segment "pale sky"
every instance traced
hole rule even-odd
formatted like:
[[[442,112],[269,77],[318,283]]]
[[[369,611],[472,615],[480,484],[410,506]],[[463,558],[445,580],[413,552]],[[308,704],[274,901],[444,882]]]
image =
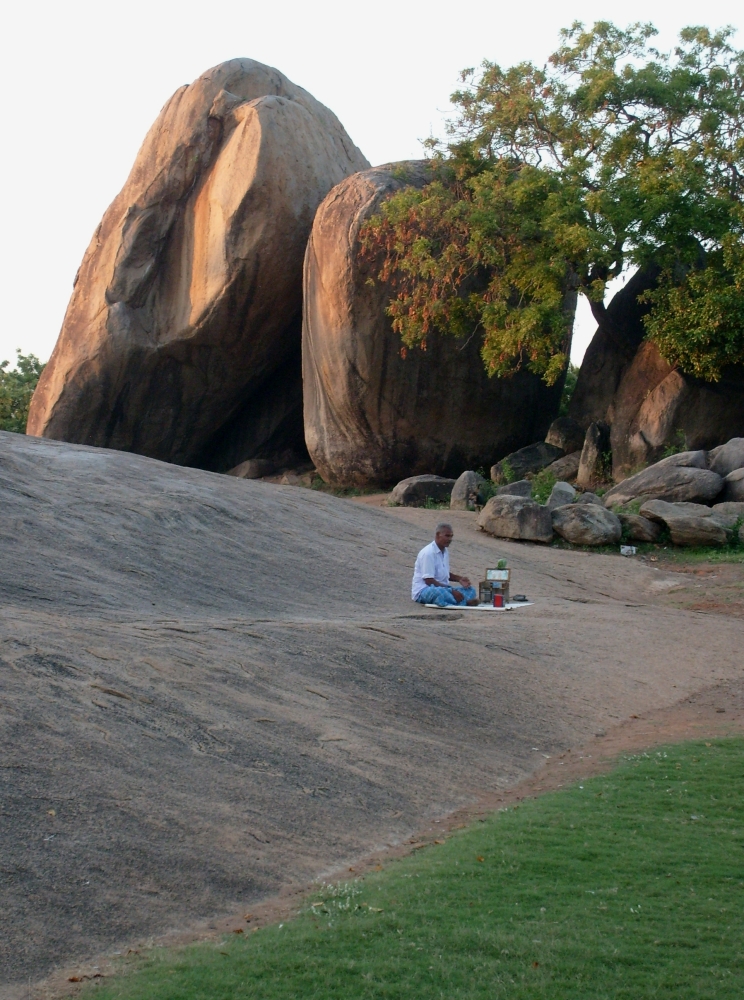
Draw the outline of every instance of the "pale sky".
[[[742,24],[741,4],[728,0],[662,2],[630,0],[603,10],[595,2],[444,2],[440,0],[379,0],[374,5],[326,0],[276,3],[224,0],[196,3],[191,0],[135,0],[113,3],[108,0],[43,0],[15,5],[3,15],[0,60],[4,147],[0,168],[4,198],[0,266],[3,318],[0,328],[0,359],[14,359],[16,346],[47,360],[55,343],[80,259],[101,216],[124,182],[146,132],[169,95],[215,64],[242,55],[273,65],[331,108],[372,164],[422,156],[420,141],[433,131],[441,135],[443,115],[460,70],[487,58],[505,65],[526,59],[541,63],[557,45],[559,29],[578,19],[590,23],[604,15],[622,25],[649,19],[660,29],[659,47],[669,48],[681,26],[704,23],[711,27]],[[578,362],[595,328],[584,303],[577,318],[573,357]]]

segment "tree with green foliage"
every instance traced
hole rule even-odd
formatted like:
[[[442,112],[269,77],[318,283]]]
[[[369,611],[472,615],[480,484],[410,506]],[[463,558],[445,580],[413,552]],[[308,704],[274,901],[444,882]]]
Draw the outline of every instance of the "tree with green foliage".
[[[566,370],[572,325],[571,291],[585,295],[598,322],[613,333],[604,302],[608,282],[630,268],[654,265],[661,269],[657,286],[645,295],[650,305],[646,329],[668,361],[695,375],[716,381],[727,365],[744,362],[744,55],[729,45],[732,29],[685,28],[674,51],[663,54],[650,44],[657,31],[649,24],[622,29],[601,21],[588,30],[579,22],[562,32],[562,44],[542,69],[528,62],[506,69],[488,62],[461,75],[465,86],[451,97],[456,110],[445,141],[431,140],[432,181],[420,190],[406,188],[387,200],[362,231],[362,253],[376,264],[378,277],[394,289],[388,312],[405,345],[423,344],[431,334],[482,335],[482,355],[488,373],[506,377],[524,365],[553,385]]]
[[[0,362],[0,430],[25,433],[29,408],[32,396],[45,365],[33,354],[23,355],[18,348],[15,370],[9,370],[9,361]]]

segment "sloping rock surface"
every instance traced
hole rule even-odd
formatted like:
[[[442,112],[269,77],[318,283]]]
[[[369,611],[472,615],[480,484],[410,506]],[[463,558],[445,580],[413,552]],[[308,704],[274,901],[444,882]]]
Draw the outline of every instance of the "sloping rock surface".
[[[724,478],[724,487],[719,499],[722,501],[744,501],[744,469],[735,469]]]
[[[713,471],[724,477],[735,470],[744,468],[744,438],[737,437],[711,450],[708,455],[708,467]]]
[[[386,197],[406,186],[423,186],[431,177],[424,161],[384,165],[355,175],[331,191],[317,212],[305,260],[303,348],[305,436],[310,454],[325,482],[347,485],[386,484],[410,474],[429,472],[458,476],[462,470],[490,466],[495,458],[544,436],[559,404],[560,386],[548,388],[539,378],[523,370],[508,379],[489,378],[484,369],[477,335],[463,342],[447,336],[431,336],[424,349],[404,350],[385,313],[392,291],[377,279],[379,265],[360,257],[360,230]]]
[[[505,495],[498,495],[490,498],[478,517],[478,525],[483,531],[496,537],[548,543],[553,539],[553,532],[550,511],[545,507],[525,497]]]
[[[722,511],[718,513],[710,507],[690,502],[671,503],[660,500],[646,501],[640,510],[641,515],[666,526],[669,530],[671,540],[675,545],[690,546],[725,545],[728,539],[727,528],[732,527],[737,519]]]
[[[578,473],[582,451],[577,451],[566,455],[556,460],[545,468],[555,476],[557,480],[569,481],[575,479]]]
[[[659,499],[669,501],[712,502],[721,492],[725,483],[722,477],[707,469],[704,451],[692,451],[671,456],[622,481],[605,494],[604,501],[607,507],[626,504],[637,498]]]
[[[305,451],[302,438],[300,347],[302,260],[316,208],[334,184],[368,164],[331,111],[276,70],[249,59],[234,59],[211,69],[190,85],[180,88],[166,104],[143,143],[126,184],[103,217],[80,266],[59,339],[34,396],[27,425],[30,434],[136,452],[174,462],[226,470],[251,457],[270,458],[285,449]]]
[[[475,579],[507,554],[515,583],[536,606],[498,616],[429,611],[410,602],[412,563],[442,514],[409,508],[376,509],[316,492],[211,474],[125,454],[0,432],[0,798],[4,806],[0,828],[0,989],[17,999],[53,995],[32,983],[55,965],[127,948],[171,928],[197,933],[221,914],[239,922],[256,901],[369,856],[382,844],[403,842],[436,818],[508,786],[537,769],[541,756],[584,744],[598,728],[654,706],[667,706],[712,683],[741,675],[741,622],[718,615],[692,615],[653,603],[658,573],[637,562],[494,540],[476,529],[472,513],[447,512],[455,527],[451,566]]]

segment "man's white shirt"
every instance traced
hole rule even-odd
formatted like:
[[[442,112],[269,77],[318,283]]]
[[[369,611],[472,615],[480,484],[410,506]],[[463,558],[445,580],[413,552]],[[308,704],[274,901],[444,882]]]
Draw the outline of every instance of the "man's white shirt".
[[[431,543],[420,550],[416,559],[412,583],[412,600],[416,600],[427,585],[424,581],[428,578],[434,578],[438,585],[449,585],[450,576],[449,553],[447,547],[442,551],[434,540]]]

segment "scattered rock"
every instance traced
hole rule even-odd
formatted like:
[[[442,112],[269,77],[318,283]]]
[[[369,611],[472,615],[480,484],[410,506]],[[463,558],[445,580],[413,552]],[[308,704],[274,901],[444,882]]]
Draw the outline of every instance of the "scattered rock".
[[[331,111],[276,70],[249,59],[234,59],[215,67],[171,96],[146,137],[124,187],[106,212],[83,259],[57,344],[33,397],[28,424],[29,434],[135,452],[172,462],[225,471],[252,457],[269,457],[265,435],[273,436],[272,451],[292,447],[304,454],[300,368],[303,257],[316,210],[331,188],[368,164]],[[222,429],[229,425],[231,441],[243,440],[233,421],[237,414],[249,425],[249,452],[222,451]],[[293,392],[286,393],[288,364],[292,369]]]
[[[666,524],[668,518],[683,516],[708,517],[713,515],[713,508],[707,505],[689,502],[670,502],[662,500],[648,500],[640,507],[640,514],[660,524]]]
[[[238,478],[251,479],[257,479],[275,474],[277,470],[275,463],[271,461],[262,459],[250,459],[229,470],[227,474]]]
[[[531,480],[523,479],[510,483],[506,484],[498,488],[495,495],[499,496],[502,495],[519,496],[531,498],[532,494],[532,485]]]
[[[590,491],[584,491],[576,496],[574,503],[579,504],[596,504],[604,507],[604,501],[596,494]]]
[[[606,508],[593,504],[560,506],[552,512],[552,523],[554,531],[566,540],[574,544],[593,546],[620,543],[622,526],[618,517]]]
[[[507,465],[514,477],[524,478],[527,474],[539,472],[557,459],[563,457],[564,453],[562,449],[546,442],[540,441],[522,448],[508,455],[491,468],[491,480],[496,483],[504,483]]]
[[[724,502],[739,502],[744,501],[744,469],[736,469],[727,475],[724,480],[724,488],[720,498]]]
[[[590,485],[603,477],[605,457],[610,447],[610,429],[608,425],[600,420],[592,423],[587,430],[581,453],[576,483],[580,485]]]
[[[744,437],[731,438],[726,443],[711,450],[708,454],[708,468],[725,478],[729,474],[738,469],[744,468]]]
[[[659,524],[641,515],[637,515],[618,513],[618,517],[621,523],[625,536],[632,541],[653,543],[657,541],[661,533],[661,528]]]
[[[552,511],[560,506],[572,503],[577,494],[575,489],[569,483],[560,481],[555,483],[546,504],[547,508]]]
[[[525,497],[502,495],[491,497],[480,514],[478,520],[478,526],[487,533],[497,537],[525,540],[549,543],[553,537],[551,513],[547,508]]]
[[[489,466],[494,458],[543,437],[558,408],[561,385],[549,387],[539,377],[523,369],[508,379],[488,378],[481,356],[482,338],[477,334],[462,341],[447,335],[430,336],[424,349],[405,349],[386,312],[393,289],[378,279],[379,263],[360,254],[359,230],[390,194],[407,186],[420,187],[432,179],[430,162],[412,161],[375,167],[348,178],[330,192],[317,211],[305,259],[304,286],[303,349],[305,438],[309,452],[325,482],[348,486],[384,483],[422,472],[457,476],[462,470]]]
[[[561,457],[546,467],[546,471],[550,472],[555,476],[557,480],[570,481],[575,479],[577,475],[579,467],[581,455],[581,451],[579,450]]]
[[[580,452],[584,444],[585,434],[584,428],[573,418],[567,416],[557,418],[551,425],[545,439],[546,443],[551,444],[559,448],[567,455],[576,452]]]
[[[724,479],[705,467],[705,451],[684,452],[669,457],[620,482],[604,495],[605,506],[624,505],[637,498],[673,501],[709,502],[718,497],[724,487]]]
[[[465,471],[457,479],[452,489],[450,503],[450,508],[458,510],[471,510],[475,504],[480,504],[482,500],[482,488],[486,481],[482,476],[473,471]]]
[[[425,474],[404,479],[395,486],[389,497],[390,505],[411,506],[423,506],[428,498],[436,502],[442,502],[449,501],[455,484],[455,480],[434,475]]]

